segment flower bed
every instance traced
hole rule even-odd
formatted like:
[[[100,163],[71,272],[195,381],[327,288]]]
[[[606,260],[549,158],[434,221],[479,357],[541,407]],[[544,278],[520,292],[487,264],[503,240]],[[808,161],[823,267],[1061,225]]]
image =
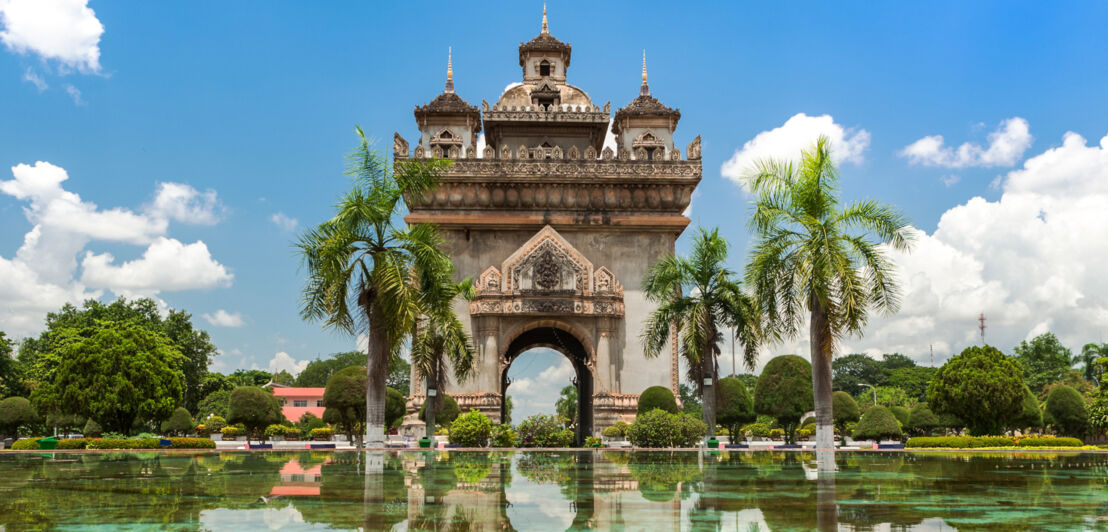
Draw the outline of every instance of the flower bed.
[[[163,448],[160,444],[160,438],[119,439],[115,438],[75,438],[58,440],[56,451],[87,449],[99,450],[110,449],[115,450],[128,449],[156,449]],[[172,443],[168,448],[179,449],[213,449],[217,446],[210,439],[200,438],[186,438],[167,438]],[[11,450],[38,450],[37,438],[28,438],[16,441]]]

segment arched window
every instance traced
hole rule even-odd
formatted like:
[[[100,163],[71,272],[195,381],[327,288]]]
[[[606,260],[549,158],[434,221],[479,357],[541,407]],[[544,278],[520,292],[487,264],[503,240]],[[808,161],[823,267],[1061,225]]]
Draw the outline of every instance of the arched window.
[[[546,60],[542,60],[539,65],[539,72],[540,76],[550,76],[552,72],[551,64]]]

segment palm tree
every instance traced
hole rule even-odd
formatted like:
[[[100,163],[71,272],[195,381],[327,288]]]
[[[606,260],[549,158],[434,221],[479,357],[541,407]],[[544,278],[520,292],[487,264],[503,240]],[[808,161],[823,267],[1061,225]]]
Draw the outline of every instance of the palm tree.
[[[796,336],[801,329],[805,310],[809,315],[810,347],[817,432],[817,448],[831,448],[833,444],[832,388],[831,361],[836,342],[848,335],[861,335],[872,307],[890,313],[898,309],[899,293],[893,268],[880,246],[885,245],[897,250],[909,250],[910,238],[906,218],[891,207],[872,201],[862,201],[845,206],[840,204],[837,171],[832,160],[828,138],[821,136],[810,150],[803,151],[799,165],[777,161],[761,161],[748,181],[755,196],[754,211],[749,223],[757,237],[746,272],[747,284],[752,287],[769,327],[782,336]]]
[[[346,174],[352,177],[353,185],[337,204],[335,216],[301,235],[297,243],[308,277],[302,293],[301,315],[305,320],[321,321],[324,326],[352,335],[367,333],[366,441],[369,446],[384,446],[386,382],[390,357],[410,331],[421,310],[421,291],[415,280],[436,278],[451,262],[439,249],[440,241],[435,227],[423,224],[403,228],[393,225],[405,196],[422,194],[432,189],[447,163],[442,161],[406,161],[391,167],[380,154],[372,150],[361,128],[355,128],[361,144],[349,157]]]
[[[435,431],[435,417],[442,405],[448,362],[453,369],[456,381],[462,382],[474,372],[475,349],[452,305],[454,298],[460,296],[467,300],[475,296],[472,280],[468,278],[459,283],[452,282],[450,275],[454,269],[445,271],[438,272],[439,278],[426,283],[423,291],[426,313],[416,324],[416,330],[413,336],[411,352],[412,364],[426,385],[426,405],[425,409],[426,437],[433,438]],[[433,397],[430,390],[435,390]]]
[[[744,350],[743,361],[748,368],[753,368],[762,334],[757,308],[753,299],[742,291],[733,273],[725,267],[728,245],[715,228],[710,231],[701,228],[694,239],[692,253],[690,257],[666,256],[649,268],[643,282],[645,297],[660,305],[648,318],[641,338],[646,354],[651,357],[657,356],[669,344],[671,329],[675,327],[679,334],[678,347],[688,366],[687,379],[695,384],[703,402],[702,415],[711,437],[715,433],[718,386],[717,357],[727,329],[735,330]]]
[[[1097,367],[1097,361],[1103,357],[1108,357],[1108,343],[1089,343],[1083,346],[1081,354],[1075,357],[1077,363],[1083,364],[1084,377],[1095,384],[1100,385],[1101,375],[1098,374]]]

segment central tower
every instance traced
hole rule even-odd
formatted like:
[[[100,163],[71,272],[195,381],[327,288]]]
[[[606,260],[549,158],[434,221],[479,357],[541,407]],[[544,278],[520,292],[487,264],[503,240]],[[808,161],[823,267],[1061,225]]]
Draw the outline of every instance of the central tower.
[[[651,96],[644,63],[639,95],[612,117],[609,104],[596,105],[585,91],[567,82],[572,47],[550,35],[545,10],[540,34],[518,46],[522,81],[509,87],[492,106],[483,100],[480,111],[456,94],[450,60],[444,92],[414,112],[421,138],[413,150],[400,134],[394,136],[395,163],[431,157],[453,160],[436,191],[408,199],[408,224],[433,223],[439,227],[460,278],[474,277],[478,294],[472,302],[457,300],[454,308],[466,323],[478,350],[475,376],[462,383],[451,382],[446,390],[464,410],[475,407],[496,420],[501,420],[510,366],[517,355],[533,347],[547,347],[563,353],[574,365],[579,401],[578,441],[617,421],[633,418],[640,392],[657,384],[678,391],[677,352],[654,358],[645,357],[639,338],[654,304],[646,300],[639,287],[650,264],[674,252],[675,242],[690,221],[683,214],[702,175],[699,136],[689,142],[684,155],[673,144],[680,113]],[[417,411],[424,399],[422,385],[413,373],[409,412]]]

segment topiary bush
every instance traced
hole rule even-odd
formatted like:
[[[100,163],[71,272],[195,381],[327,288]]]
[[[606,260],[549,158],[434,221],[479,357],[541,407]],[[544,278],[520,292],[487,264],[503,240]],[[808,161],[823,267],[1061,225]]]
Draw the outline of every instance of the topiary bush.
[[[296,427],[285,427],[284,436],[286,440],[299,440],[302,433],[300,429]]]
[[[178,407],[173,412],[171,416],[161,426],[162,432],[168,435],[183,435],[188,433],[193,427],[193,420],[191,415],[188,410],[182,407]]]
[[[893,406],[889,408],[889,412],[893,414],[894,418],[899,422],[902,427],[908,424],[910,417],[910,412],[907,408],[900,406]]]
[[[605,428],[602,432],[602,436],[609,438],[624,438],[626,435],[626,431],[628,426],[626,422],[622,421],[618,421],[610,426]]]
[[[847,423],[856,423],[860,418],[860,410],[858,405],[854,398],[848,393],[844,391],[835,391],[832,395],[833,423],[840,434],[848,433],[846,427]]]
[[[93,438],[101,436],[103,431],[99,423],[92,419],[88,419],[83,428],[82,433],[85,437],[89,437]]]
[[[868,409],[862,416],[854,430],[853,439],[858,440],[872,440],[879,441],[883,439],[900,439],[903,434],[899,423],[887,407],[875,406]]]
[[[309,436],[312,440],[316,440],[323,441],[331,440],[333,436],[333,430],[330,428],[316,428],[309,431]]]
[[[512,429],[510,425],[504,424],[494,424],[490,436],[491,446],[501,448],[508,448],[516,446],[517,438],[517,433]]]
[[[228,439],[233,439],[239,436],[241,432],[238,427],[232,426],[226,426],[221,429],[220,432],[223,438]]]
[[[92,440],[89,438],[71,438],[67,439],[62,439],[58,441],[56,449],[61,450],[71,450],[86,449],[88,442]]]
[[[782,428],[787,443],[795,443],[795,430],[798,426],[801,416],[813,409],[813,401],[811,364],[805,359],[795,355],[783,355],[771,359],[764,368],[755,386],[754,401],[754,412],[774,418]]]
[[[9,397],[0,401],[0,434],[17,436],[21,427],[28,425],[37,421],[37,416],[29,400],[22,397]]]
[[[539,414],[525,419],[518,427],[518,443],[520,447],[569,447],[573,445],[574,439],[574,432],[564,427],[563,419],[557,416]]]
[[[455,399],[448,394],[443,394],[442,399],[442,408],[435,414],[435,425],[441,427],[448,427],[460,414],[460,408]],[[419,419],[423,420],[426,416],[426,406],[427,402],[425,400],[419,411]]]
[[[949,360],[939,369],[928,386],[927,395],[929,405],[936,413],[956,415],[974,435],[1000,434],[1013,418],[1020,415],[1023,397],[1023,370],[1015,360],[991,346],[971,346]]]
[[[21,439],[14,442],[11,447],[11,450],[37,450],[38,446],[37,442],[35,438],[24,438],[26,439]]]
[[[272,424],[267,426],[264,433],[267,438],[271,438],[277,436],[283,437],[286,433],[287,427],[279,424]]]
[[[756,418],[753,408],[753,402],[751,397],[742,381],[737,376],[729,376],[718,380],[717,423],[727,428],[729,434],[736,432],[743,424],[753,422]]]
[[[1085,445],[1081,439],[1070,437],[1038,436],[1040,437],[1027,437],[1019,438],[1017,444],[1020,447],[1080,447]]]
[[[669,413],[678,413],[679,411],[674,395],[668,388],[661,386],[652,386],[643,391],[638,400],[637,414],[641,415],[656,409],[660,409]]]
[[[316,428],[325,428],[327,427],[326,423],[322,419],[310,412],[305,412],[300,418],[298,424],[302,433],[307,433]]]
[[[741,428],[740,432],[747,435],[752,438],[766,438],[770,436],[771,428],[767,424],[755,422],[746,425]]]
[[[484,447],[488,446],[493,424],[488,417],[475,409],[471,409],[470,412],[458,416],[451,424],[449,434],[449,443],[465,447]]]
[[[1082,436],[1088,429],[1088,411],[1081,394],[1071,387],[1064,385],[1055,386],[1048,395],[1046,401],[1046,409],[1053,421],[1053,425],[1059,433],[1071,436]]]
[[[913,434],[922,435],[929,435],[934,429],[940,425],[940,420],[929,408],[926,404],[921,402],[916,404],[912,409],[910,413],[908,423],[905,424],[905,428]]]
[[[784,439],[785,435],[785,430],[780,428],[774,428],[769,430],[769,437],[775,440],[780,439]]]
[[[660,409],[655,409],[644,414],[637,416],[634,422],[627,429],[627,439],[636,447],[662,448],[685,447],[692,447],[706,434],[707,426],[700,420],[686,414],[673,414]]]

